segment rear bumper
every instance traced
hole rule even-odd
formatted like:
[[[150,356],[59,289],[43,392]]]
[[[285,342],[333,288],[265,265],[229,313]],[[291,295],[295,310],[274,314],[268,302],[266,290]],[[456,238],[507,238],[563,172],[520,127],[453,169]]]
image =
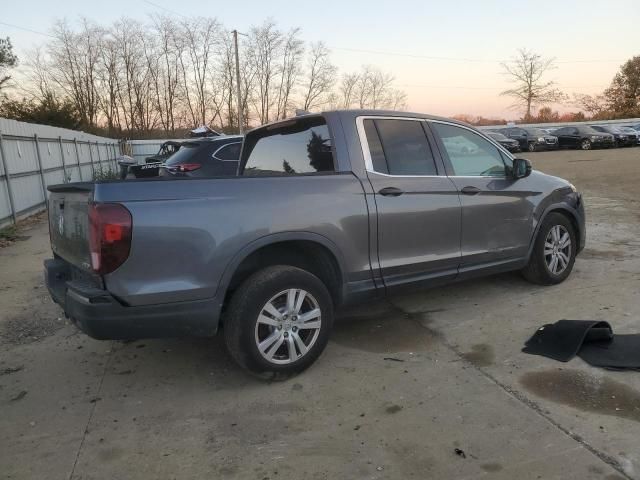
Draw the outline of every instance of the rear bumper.
[[[125,306],[106,291],[82,281],[71,279],[71,268],[68,263],[60,259],[49,259],[44,262],[46,284],[52,299],[63,308],[66,316],[83,332],[96,339],[119,339],[156,338],[186,336],[214,336],[217,330],[221,304],[215,298],[211,299],[142,306]]]

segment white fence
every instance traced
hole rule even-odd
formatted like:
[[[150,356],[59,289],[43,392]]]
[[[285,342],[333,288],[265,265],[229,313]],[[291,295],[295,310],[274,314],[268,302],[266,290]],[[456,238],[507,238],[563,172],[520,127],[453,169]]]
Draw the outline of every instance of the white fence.
[[[92,180],[95,170],[118,169],[115,160],[120,151],[118,140],[100,137],[73,130],[21,122],[0,118],[0,227],[46,207],[47,186],[60,183]]]

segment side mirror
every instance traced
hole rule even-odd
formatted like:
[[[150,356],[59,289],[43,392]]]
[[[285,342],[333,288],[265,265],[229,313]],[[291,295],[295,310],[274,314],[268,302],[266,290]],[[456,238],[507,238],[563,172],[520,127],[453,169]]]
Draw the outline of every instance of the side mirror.
[[[532,170],[532,166],[530,161],[526,159],[522,158],[515,158],[513,161],[512,176],[516,179],[524,178],[530,175]]]

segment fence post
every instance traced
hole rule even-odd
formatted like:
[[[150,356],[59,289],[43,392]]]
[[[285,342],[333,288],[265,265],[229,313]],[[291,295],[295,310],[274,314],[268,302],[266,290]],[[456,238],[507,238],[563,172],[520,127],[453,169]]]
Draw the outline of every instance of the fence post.
[[[74,138],[74,142],[75,150],[79,168],[81,181],[82,179],[82,175],[80,159],[78,145],[77,138]],[[93,176],[93,164],[91,164],[92,174]]]
[[[11,183],[10,176],[7,165],[3,142],[3,135],[0,131],[0,157],[2,160],[3,171],[4,171],[6,182],[9,200],[9,204],[12,218],[15,225],[17,222],[17,214],[15,209],[15,205]]]
[[[102,166],[102,161],[100,153],[99,146],[98,142],[96,140],[95,144],[96,144],[98,160],[98,164],[100,165],[101,172],[102,171],[103,165]]]
[[[112,143],[111,145],[111,149],[113,152],[114,163],[114,167],[117,171],[118,167],[117,160],[118,155],[115,144],[116,143]]]
[[[67,183],[70,179],[71,178],[67,177],[67,172],[65,162],[65,158],[61,135],[60,137],[59,135],[59,144],[61,155],[62,164],[64,177],[64,182],[62,183]]]
[[[95,169],[94,164],[92,151],[91,146],[91,144],[88,140],[87,142],[88,150],[89,150],[91,166],[93,179],[95,180]]]
[[[81,168],[80,158],[78,154],[77,145],[75,138],[74,139],[74,140],[77,164],[79,177],[80,181],[83,181],[82,169]]]
[[[35,144],[37,161],[41,182],[43,193],[43,199],[46,206],[47,200],[47,188],[46,181],[44,175],[42,164],[40,149],[38,135],[34,133],[34,140]]]

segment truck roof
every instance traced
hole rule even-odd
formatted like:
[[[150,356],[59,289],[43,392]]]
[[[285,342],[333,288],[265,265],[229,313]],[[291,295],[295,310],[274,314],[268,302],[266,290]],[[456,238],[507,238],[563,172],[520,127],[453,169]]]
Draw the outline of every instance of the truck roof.
[[[439,120],[466,126],[471,126],[464,122],[449,118],[421,113],[404,111],[373,109],[335,109],[324,111],[320,113],[313,113],[305,114],[271,122],[262,125],[251,130],[251,132],[265,128],[268,129],[280,124],[292,123],[299,120],[322,116],[331,116],[335,115],[344,120],[350,120],[360,116],[380,116],[420,118],[430,120]]]

